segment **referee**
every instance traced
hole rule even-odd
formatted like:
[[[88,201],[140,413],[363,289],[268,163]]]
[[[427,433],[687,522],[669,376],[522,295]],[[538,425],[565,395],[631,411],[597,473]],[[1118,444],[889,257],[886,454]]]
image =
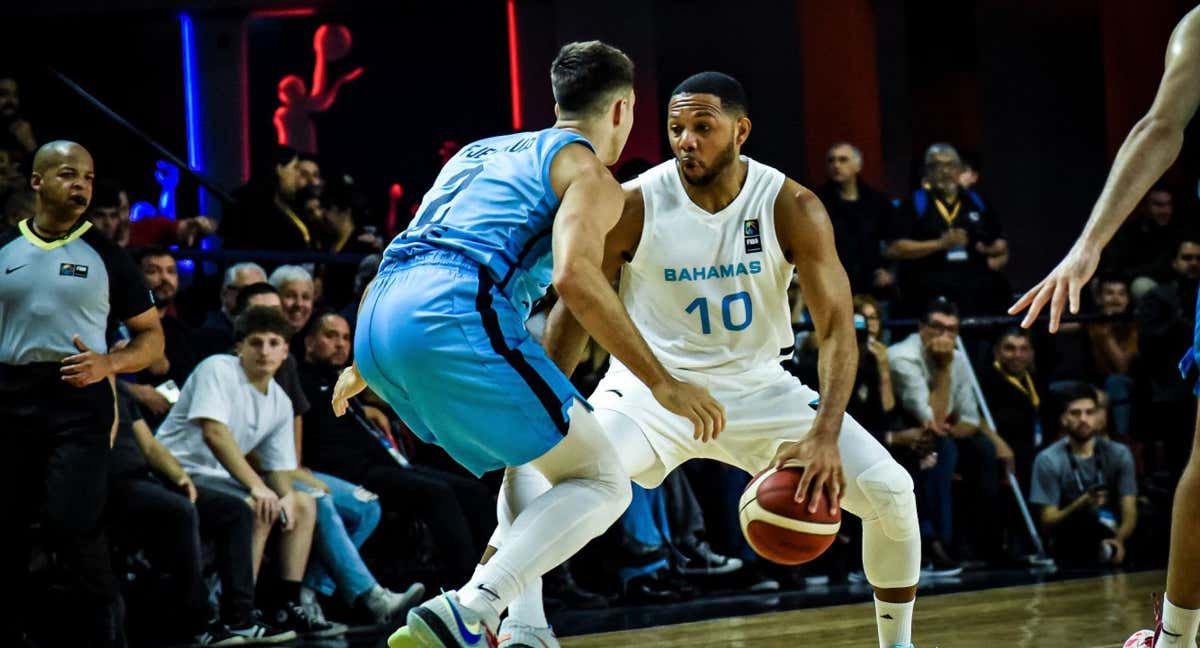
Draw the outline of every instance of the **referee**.
[[[116,586],[99,520],[104,502],[109,450],[115,425],[114,375],[139,371],[164,353],[164,340],[158,317],[139,271],[126,254],[82,217],[91,197],[94,173],[91,155],[77,143],[56,140],[39,148],[34,157],[30,184],[37,196],[36,215],[0,233],[0,432],[4,439],[3,492],[16,500],[15,549],[3,555],[7,567],[3,584],[18,602],[27,598],[30,522],[39,521],[45,538],[77,577],[70,606],[56,613],[57,628],[79,636],[73,645],[109,646],[120,633],[115,613]],[[14,617],[0,627],[1,645],[20,645],[25,611],[19,603],[1,607]],[[124,321],[133,337],[125,348],[108,352],[106,331],[109,321]]]

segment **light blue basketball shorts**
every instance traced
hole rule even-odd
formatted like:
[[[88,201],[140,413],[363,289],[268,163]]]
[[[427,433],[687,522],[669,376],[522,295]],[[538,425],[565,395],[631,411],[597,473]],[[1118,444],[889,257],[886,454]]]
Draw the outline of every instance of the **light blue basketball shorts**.
[[[389,404],[420,439],[443,447],[454,459],[476,475],[507,466],[522,465],[545,454],[564,438],[569,426],[568,410],[575,399],[588,403],[528,332],[520,315],[496,287],[491,275],[478,264],[450,250],[422,251],[405,260],[385,262],[364,300],[354,340],[354,353],[359,371],[374,391]]]

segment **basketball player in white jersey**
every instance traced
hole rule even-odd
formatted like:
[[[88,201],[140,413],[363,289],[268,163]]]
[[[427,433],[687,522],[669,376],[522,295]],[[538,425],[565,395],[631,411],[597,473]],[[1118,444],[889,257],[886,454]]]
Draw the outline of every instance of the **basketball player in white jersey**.
[[[1145,116],[1135,125],[1120,148],[1103,189],[1079,238],[1057,267],[1010,308],[1010,315],[1029,308],[1021,326],[1029,328],[1045,306],[1050,305],[1049,331],[1056,333],[1065,307],[1078,314],[1080,292],[1095,273],[1103,249],[1153,184],[1170,168],[1182,149],[1185,130],[1200,106],[1200,8],[1193,9],[1180,20],[1169,39],[1164,70],[1154,102]],[[1200,421],[1198,417],[1191,456],[1176,489],[1173,506],[1166,595],[1159,610],[1155,630],[1138,631],[1124,645],[1137,648],[1194,647],[1200,623]],[[1194,345],[1180,365],[1186,373],[1200,361],[1200,322],[1198,318]],[[1200,383],[1194,391],[1200,394]]]
[[[880,648],[910,648],[911,618],[919,575],[920,541],[912,478],[869,433],[845,414],[858,363],[851,295],[847,276],[837,256],[829,217],[816,195],[776,170],[739,154],[751,130],[744,90],[735,79],[717,72],[703,72],[684,81],[673,91],[668,108],[668,135],[675,158],[657,166],[624,186],[626,201],[621,220],[608,235],[603,269],[612,278],[620,277],[619,294],[632,319],[657,356],[675,376],[706,387],[727,407],[726,430],[710,439],[695,435],[689,422],[663,409],[625,366],[616,360],[589,400],[633,480],[646,488],[658,486],[669,472],[690,458],[715,459],[751,472],[795,462],[807,466],[796,497],[811,508],[839,506],[863,518],[864,570],[875,591]],[[819,338],[821,397],[780,368],[794,343],[786,291],[795,271]],[[551,648],[557,645],[541,610],[540,583],[536,582],[512,606],[499,635],[501,648]],[[550,314],[545,343],[549,356],[568,373],[574,368],[588,336],[561,302]],[[520,486],[508,490],[511,497],[534,498],[546,487],[537,472],[517,467],[505,476]],[[492,546],[502,544],[507,515],[503,512]]]

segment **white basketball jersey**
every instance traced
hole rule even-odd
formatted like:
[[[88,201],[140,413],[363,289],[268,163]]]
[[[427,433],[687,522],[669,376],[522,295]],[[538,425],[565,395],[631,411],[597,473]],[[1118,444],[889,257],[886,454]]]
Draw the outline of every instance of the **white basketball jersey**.
[[[716,214],[709,213],[697,206],[686,193],[672,159],[642,174],[638,179],[644,200],[644,225],[634,258],[622,268],[619,294],[631,317],[657,357],[668,368],[724,375],[736,374],[773,365],[790,355],[794,340],[786,291],[794,272],[775,236],[774,205],[785,178],[781,172],[742,156],[749,167],[744,185],[734,201]]]

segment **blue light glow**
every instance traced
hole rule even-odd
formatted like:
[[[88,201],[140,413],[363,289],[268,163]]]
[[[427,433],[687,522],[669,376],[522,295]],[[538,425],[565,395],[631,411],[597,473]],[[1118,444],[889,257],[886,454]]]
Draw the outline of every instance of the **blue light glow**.
[[[201,120],[200,115],[198,77],[195,46],[193,20],[189,14],[180,14],[179,19],[181,31],[182,51],[185,103],[188,165],[192,170],[203,173],[205,169],[201,146]],[[208,214],[206,193],[202,188],[198,188],[198,209],[200,214]]]

